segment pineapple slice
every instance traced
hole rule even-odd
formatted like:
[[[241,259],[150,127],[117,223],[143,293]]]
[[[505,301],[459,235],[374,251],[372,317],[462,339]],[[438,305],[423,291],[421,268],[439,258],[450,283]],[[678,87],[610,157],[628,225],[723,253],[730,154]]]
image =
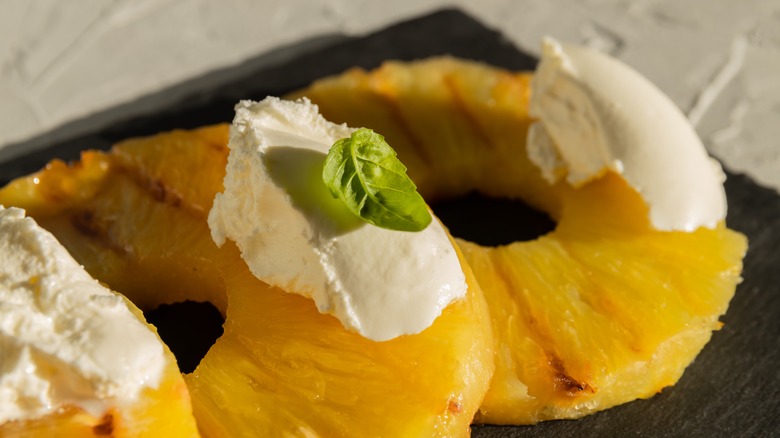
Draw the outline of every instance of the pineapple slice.
[[[275,436],[353,436],[456,437],[469,435],[469,426],[483,398],[493,371],[493,343],[486,303],[470,271],[463,261],[469,287],[468,297],[449,306],[433,325],[418,335],[404,336],[385,342],[373,342],[344,329],[335,317],[318,313],[313,301],[268,286],[252,276],[232,242],[218,248],[213,242],[205,219],[216,193],[221,191],[227,156],[227,125],[186,132],[177,132],[119,143],[110,153],[85,152],[80,162],[69,166],[55,160],[38,174],[14,181],[0,191],[0,204],[22,206],[43,226],[53,232],[92,275],[126,295],[142,309],[187,299],[212,302],[225,316],[224,333],[191,374],[185,376],[200,432],[208,437]],[[167,416],[165,408],[154,416]]]
[[[336,77],[323,79],[290,97],[308,96],[328,120],[373,128],[384,134],[404,162],[423,196],[430,202],[476,191],[488,196],[519,199],[547,213],[558,222],[556,230],[536,240],[489,248],[462,240],[457,240],[487,299],[496,340],[496,374],[476,420],[500,424],[528,424],[549,419],[574,418],[638,398],[647,398],[675,382],[720,325],[717,318],[725,312],[739,280],[746,239],[721,224],[714,229],[700,229],[691,233],[654,231],[649,224],[647,207],[639,195],[618,176],[611,173],[577,190],[563,184],[549,185],[526,156],[525,139],[530,121],[528,110],[530,74],[507,72],[476,63],[443,58],[413,63],[388,62],[373,72],[354,69]]]

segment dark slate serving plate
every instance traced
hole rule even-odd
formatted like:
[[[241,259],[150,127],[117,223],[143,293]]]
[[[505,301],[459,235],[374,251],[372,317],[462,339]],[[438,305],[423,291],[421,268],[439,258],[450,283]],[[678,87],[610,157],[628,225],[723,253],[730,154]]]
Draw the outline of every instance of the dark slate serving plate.
[[[780,430],[780,260],[775,251],[780,247],[780,197],[772,191],[758,186],[745,176],[729,174],[726,188],[729,201],[728,224],[750,237],[750,247],[745,262],[744,281],[740,286],[728,312],[722,319],[725,324],[685,373],[679,383],[648,400],[637,401],[574,421],[557,421],[522,427],[474,426],[473,436],[483,438],[514,437],[569,437],[678,436],[682,437],[779,436]],[[81,149],[104,148],[121,139],[179,128],[189,128],[231,120],[234,103],[240,99],[261,99],[268,95],[280,95],[303,86],[320,77],[338,73],[352,66],[376,67],[385,59],[409,60],[444,54],[479,60],[510,69],[527,70],[535,66],[536,60],[515,48],[504,37],[457,10],[445,10],[417,19],[402,23],[361,38],[330,36],[280,49],[236,67],[219,71],[77,122],[35,139],[12,146],[10,150],[18,152],[41,146],[36,152],[26,153],[0,164],[0,184],[40,168],[51,158],[76,159]],[[108,121],[112,122],[108,128],[96,127]]]

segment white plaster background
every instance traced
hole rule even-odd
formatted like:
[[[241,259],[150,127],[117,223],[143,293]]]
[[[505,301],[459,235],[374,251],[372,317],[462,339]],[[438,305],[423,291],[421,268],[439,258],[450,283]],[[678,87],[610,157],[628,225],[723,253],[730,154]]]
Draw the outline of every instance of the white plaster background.
[[[504,34],[520,48],[536,53],[542,36],[551,35],[560,39],[601,47],[636,68],[657,84],[692,118],[709,149],[733,171],[748,173],[759,182],[780,191],[780,0],[484,0],[480,1],[402,0],[257,0],[0,0],[0,159],[11,157],[2,146],[27,140],[69,122],[219,68],[225,68],[283,45],[326,34],[363,35],[391,23],[447,6],[457,6]]]

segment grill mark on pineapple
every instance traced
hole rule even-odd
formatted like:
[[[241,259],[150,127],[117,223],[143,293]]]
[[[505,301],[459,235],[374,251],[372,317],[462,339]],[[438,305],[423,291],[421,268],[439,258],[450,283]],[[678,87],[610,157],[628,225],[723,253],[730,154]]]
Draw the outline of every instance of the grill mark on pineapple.
[[[152,177],[144,172],[143,169],[132,167],[122,167],[121,169],[129,176],[131,180],[146,192],[155,201],[159,203],[164,203],[176,207],[182,206],[182,197],[165,184],[161,179]]]
[[[511,300],[517,307],[519,315],[525,323],[524,325],[528,330],[527,334],[537,346],[550,345],[552,342],[549,336],[542,332],[536,319],[533,314],[528,310],[532,308],[526,296],[528,289],[520,284],[515,284],[515,279],[513,275],[508,272],[503,262],[503,257],[492,257],[494,262],[493,265],[497,276],[501,281]]]
[[[70,221],[73,227],[81,234],[85,237],[99,242],[108,249],[121,255],[126,256],[132,252],[131,248],[121,244],[111,237],[106,223],[96,216],[94,212],[90,210],[82,210],[73,213],[70,217]]]
[[[206,211],[201,207],[184,201],[183,196],[164,182],[161,178],[157,178],[150,175],[143,168],[137,167],[132,167],[121,164],[117,167],[117,172],[122,172],[137,186],[145,192],[156,202],[168,205],[174,208],[180,209],[194,215],[196,217],[201,218]]]
[[[493,150],[497,149],[487,133],[479,123],[478,119],[469,111],[468,106],[459,91],[452,74],[447,74],[443,76],[443,83],[452,98],[453,106],[457,112],[461,114],[468,123],[472,127],[474,132],[484,145]]]
[[[109,437],[113,436],[114,426],[114,420],[113,415],[109,413],[103,416],[98,424],[94,425],[92,429],[95,436],[104,437]]]
[[[147,190],[151,193],[154,200],[161,203],[165,203],[173,206],[174,207],[179,207],[182,202],[182,197],[178,194],[174,192],[169,188],[159,179],[147,179]]]
[[[87,237],[100,239],[103,233],[98,225],[93,212],[88,210],[74,213],[71,217],[71,222],[75,229],[82,234]]]
[[[383,92],[374,88],[373,90],[376,96],[380,98],[387,108],[390,116],[396,123],[409,140],[413,149],[419,156],[424,164],[429,167],[433,165],[434,160],[423,146],[423,142],[419,139],[412,129],[411,125],[404,116],[398,101],[398,97],[387,92]]]
[[[603,291],[607,290],[598,282],[594,281],[587,276],[589,283],[589,289],[596,289],[590,296],[583,294],[578,289],[578,296],[581,302],[585,304],[595,314],[603,317],[613,323],[616,323],[624,338],[626,348],[635,353],[640,354],[644,354],[648,352],[642,346],[644,342],[641,330],[631,325],[630,320],[623,316],[625,312],[621,312],[619,307],[608,298],[609,294]],[[563,250],[567,257],[580,266],[583,270],[592,272],[591,261],[583,257],[576,251],[572,248],[571,244],[564,239],[555,239]]]
[[[447,409],[449,413],[457,415],[458,414],[462,411],[462,406],[460,402],[456,399],[452,399],[448,402],[448,406]]]
[[[227,156],[229,150],[227,146],[228,142],[227,138],[224,142],[220,142],[209,140],[205,140],[206,144],[213,150],[217,152],[222,155]]]
[[[567,373],[566,368],[562,360],[558,356],[553,353],[548,352],[549,364],[554,372],[553,379],[553,388],[556,392],[560,392],[569,397],[575,397],[583,395],[596,394],[596,389],[586,382],[576,380]]]
[[[548,358],[547,363],[551,372],[551,382],[553,391],[570,398],[597,393],[596,389],[585,381],[578,381],[569,374],[563,361],[558,355],[550,350],[549,346],[554,345],[551,337],[543,329],[530,311],[531,307],[525,295],[527,289],[520,285],[515,284],[515,277],[506,271],[502,258],[494,258],[494,266],[496,275],[504,285],[506,289],[510,294],[512,300],[517,306],[519,314],[525,322],[524,326],[527,330],[526,334],[544,353]],[[523,292],[514,293],[519,290]]]

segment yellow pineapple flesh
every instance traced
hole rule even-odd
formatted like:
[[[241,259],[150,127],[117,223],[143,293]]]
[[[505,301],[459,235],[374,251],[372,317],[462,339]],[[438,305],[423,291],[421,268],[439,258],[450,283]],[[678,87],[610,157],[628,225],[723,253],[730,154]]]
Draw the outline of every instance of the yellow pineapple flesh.
[[[746,238],[722,225],[689,233],[654,231],[649,225],[647,208],[640,196],[617,175],[609,174],[576,190],[562,183],[550,186],[526,157],[525,140],[529,124],[528,107],[530,74],[508,72],[473,62],[442,58],[412,63],[389,62],[372,72],[355,69],[336,77],[323,79],[289,97],[307,97],[317,104],[325,117],[335,122],[373,128],[387,137],[428,202],[455,197],[473,191],[492,197],[519,199],[549,214],[558,224],[554,231],[535,240],[488,248],[458,238],[458,242],[487,299],[496,342],[496,372],[477,419],[480,423],[527,424],[549,419],[574,418],[638,398],[647,398],[675,382],[720,325],[717,318],[725,312],[740,277],[742,258],[746,249]]]
[[[85,152],[80,162],[70,166],[55,161],[37,174],[14,181],[0,191],[0,203],[22,207],[43,226],[53,232],[89,272],[145,309],[186,299],[212,302],[225,317],[224,332],[191,374],[185,376],[198,425],[204,437],[272,436],[439,437],[469,436],[469,426],[486,391],[494,368],[491,327],[484,298],[467,266],[463,263],[469,285],[467,297],[449,306],[430,328],[417,335],[403,336],[387,342],[374,342],[346,330],[333,316],[320,314],[311,300],[269,286],[252,276],[234,244],[215,246],[205,220],[215,194],[221,191],[226,161],[228,128],[224,125],[187,132],[181,131],[120,143],[109,153]],[[167,416],[166,408],[151,415]]]

